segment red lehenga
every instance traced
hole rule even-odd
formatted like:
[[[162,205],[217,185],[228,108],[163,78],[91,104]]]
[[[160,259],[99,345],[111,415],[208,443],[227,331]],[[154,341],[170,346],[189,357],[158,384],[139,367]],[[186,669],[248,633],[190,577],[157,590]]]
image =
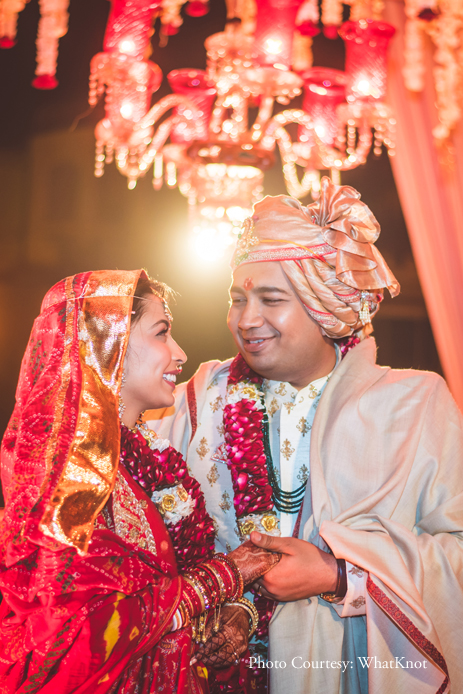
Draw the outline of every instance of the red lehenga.
[[[200,668],[193,672],[189,664],[192,652],[191,629],[170,632],[173,617],[180,600],[181,585],[170,535],[155,505],[121,465],[118,470],[120,439],[118,397],[123,361],[127,345],[132,296],[141,272],[88,272],[60,282],[46,295],[22,364],[16,399],[16,406],[2,444],[2,481],[6,504],[0,531],[0,591],[4,596],[0,609],[0,693],[101,694],[105,693],[146,694],[178,692],[196,694],[208,690]],[[113,532],[109,510],[116,499],[126,534]]]

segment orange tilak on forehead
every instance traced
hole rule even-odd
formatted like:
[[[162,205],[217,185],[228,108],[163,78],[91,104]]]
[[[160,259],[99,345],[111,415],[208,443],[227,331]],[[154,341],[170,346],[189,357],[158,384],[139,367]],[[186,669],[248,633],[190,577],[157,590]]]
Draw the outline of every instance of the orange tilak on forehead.
[[[253,280],[252,277],[247,277],[249,278],[246,278],[243,285],[245,290],[248,291],[250,291],[254,286]]]

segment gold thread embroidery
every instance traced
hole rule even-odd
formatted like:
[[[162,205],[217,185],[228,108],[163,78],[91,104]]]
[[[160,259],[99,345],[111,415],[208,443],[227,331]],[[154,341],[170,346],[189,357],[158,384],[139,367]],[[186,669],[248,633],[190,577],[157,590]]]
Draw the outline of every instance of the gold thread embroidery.
[[[211,382],[207,388],[207,390],[209,390],[218,385],[218,383],[217,378],[214,378],[212,382]]]
[[[298,473],[297,478],[301,483],[301,484],[307,482],[309,475],[309,471],[306,465],[304,464],[303,464],[300,469]]]
[[[275,389],[275,393],[278,395],[282,396],[286,395],[286,384],[283,382],[281,382],[279,387]]]
[[[222,500],[219,506],[223,511],[227,511],[230,510],[231,506],[230,501],[230,497],[227,491],[225,491],[222,495]]]
[[[284,458],[287,460],[294,454],[295,450],[291,445],[290,441],[286,438],[280,450]]]
[[[142,549],[147,549],[154,554],[157,553],[155,541],[150,527],[139,501],[122,475],[118,471],[116,484],[113,494],[113,510],[115,533],[120,537],[134,544],[136,544]]]
[[[216,427],[217,431],[218,431],[219,435],[223,437],[225,432],[225,430],[223,422],[221,424]]]
[[[351,569],[349,569],[349,573],[350,573],[358,577],[362,577],[364,573],[363,569],[353,564]]]
[[[253,233],[253,229],[254,225],[253,220],[250,216],[243,223],[242,230],[238,235],[238,240],[236,248],[237,254],[234,261],[236,266],[238,265],[247,258],[251,247],[259,244],[259,240]]]
[[[301,418],[296,426],[296,427],[301,433],[303,437],[310,431],[312,427],[304,417],[301,417]]]
[[[279,408],[278,402],[276,398],[273,398],[269,406],[267,411],[269,416],[272,417]]]
[[[211,487],[212,486],[217,482],[217,481],[219,477],[217,466],[215,463],[214,463],[206,477]]]
[[[286,402],[285,404],[284,402],[284,406],[287,410],[289,416],[290,415],[292,411],[292,410],[295,406],[295,403],[293,402]]]
[[[349,603],[356,609],[358,609],[364,605],[365,605],[366,601],[364,597],[363,596],[359,596],[359,597],[355,599],[351,602]]]
[[[223,400],[222,396],[218,396],[214,401],[210,403],[210,406],[213,413],[217,412],[220,408],[222,406]]]
[[[207,440],[204,436],[200,441],[200,443],[196,451],[201,460],[210,452],[210,448],[208,447]]]

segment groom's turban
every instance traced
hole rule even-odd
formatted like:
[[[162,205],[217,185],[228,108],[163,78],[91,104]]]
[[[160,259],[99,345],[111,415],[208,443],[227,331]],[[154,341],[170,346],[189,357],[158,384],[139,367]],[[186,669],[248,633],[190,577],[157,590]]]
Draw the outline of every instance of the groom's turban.
[[[254,215],[245,221],[232,262],[234,269],[244,263],[279,261],[292,286],[311,317],[319,323],[325,335],[335,339],[348,336],[364,327],[370,332],[369,319],[378,311],[384,288],[388,288],[392,297],[398,295],[400,287],[381,254],[373,244],[380,234],[380,226],[367,205],[360,201],[360,195],[352,186],[335,186],[327,176],[321,181],[321,192],[318,201],[305,207],[296,199],[282,195],[273,197],[268,196],[254,205]]]

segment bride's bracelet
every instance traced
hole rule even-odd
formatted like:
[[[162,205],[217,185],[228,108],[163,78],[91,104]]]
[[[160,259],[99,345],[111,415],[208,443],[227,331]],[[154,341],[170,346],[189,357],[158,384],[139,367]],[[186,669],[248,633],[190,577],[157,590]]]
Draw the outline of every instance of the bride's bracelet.
[[[244,584],[243,580],[242,575],[235,562],[231,558],[226,555],[222,553],[214,554],[213,560],[220,563],[224,566],[230,571],[231,575],[234,580],[236,584],[236,592],[232,595],[227,596],[227,599],[231,601],[236,601],[243,596],[244,588]]]
[[[244,597],[243,597],[234,602],[228,602],[223,606],[238,606],[244,609],[248,614],[250,625],[248,639],[253,635],[257,628],[259,620],[259,614],[255,606],[251,601]]]
[[[216,554],[211,559],[204,562],[184,573],[182,577],[183,588],[181,601],[179,605],[179,617],[184,627],[192,624],[195,639],[205,641],[205,629],[209,613],[213,610],[220,610],[220,606],[225,601],[236,602],[241,601],[244,587],[242,576],[234,561],[223,554]],[[215,620],[217,631],[219,616],[217,612]]]

